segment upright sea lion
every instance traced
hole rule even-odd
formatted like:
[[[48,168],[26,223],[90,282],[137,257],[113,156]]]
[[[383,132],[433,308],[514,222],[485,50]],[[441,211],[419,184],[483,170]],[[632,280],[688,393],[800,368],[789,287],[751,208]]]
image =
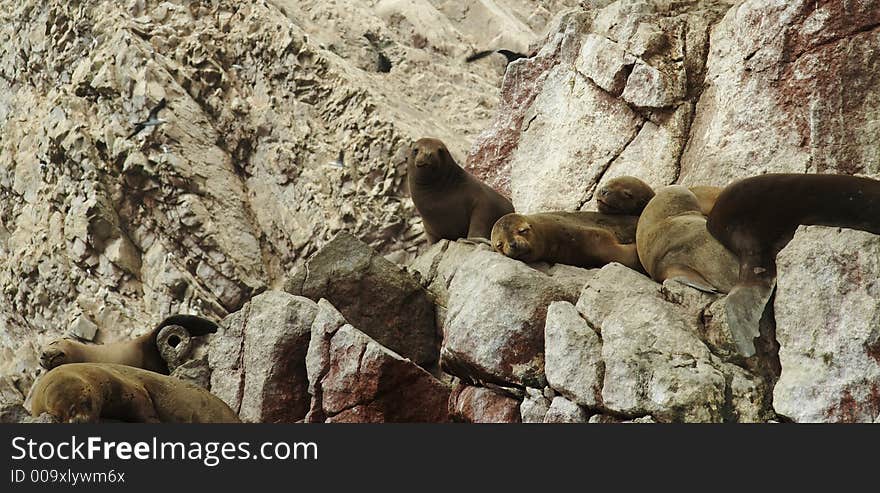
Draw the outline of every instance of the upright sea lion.
[[[650,276],[657,282],[673,279],[700,290],[708,292],[725,293],[732,288],[736,280],[738,268],[738,259],[706,230],[706,218],[701,212],[699,201],[695,195],[684,186],[672,185],[660,189],[641,214],[636,235],[638,254],[642,264]]]
[[[215,323],[201,317],[192,315],[174,315],[166,318],[150,332],[133,339],[104,344],[86,344],[68,339],[60,339],[52,342],[41,353],[41,366],[47,369],[70,363],[113,363],[136,367],[168,375],[169,371],[166,361],[162,358],[157,343],[157,336],[162,329],[169,326],[180,326],[186,329],[191,336],[200,336],[216,332],[218,327]]]
[[[655,195],[654,190],[645,182],[635,177],[629,176],[621,176],[610,180],[597,192],[598,211],[608,214],[626,214],[639,216],[647,204]],[[693,186],[688,189],[697,197],[701,213],[707,216],[711,211],[715,201],[722,189],[714,186]]]
[[[508,214],[497,221],[492,230],[491,242],[497,251],[509,257],[529,263],[543,261],[589,268],[602,266],[611,262],[617,262],[639,271],[643,272],[634,243],[622,244],[612,232],[604,228],[588,225],[572,216],[554,213],[530,214],[532,215]]]
[[[799,225],[817,225],[849,228],[880,234],[880,181],[867,178],[844,175],[812,174],[767,174],[737,181],[724,188],[717,200],[708,220],[708,231],[738,257],[738,280],[726,303],[726,316],[741,353],[748,357],[755,352],[753,339],[759,335],[758,323],[775,286],[776,274],[775,258],[779,251],[788,244]]]
[[[506,198],[468,173],[457,164],[444,144],[437,139],[423,138],[414,143],[408,163],[408,183],[413,202],[423,221],[426,234],[431,243],[444,239],[455,240],[461,238],[489,238],[494,222],[503,215],[514,211],[512,203]]]
[[[32,391],[31,414],[35,417],[43,413],[48,413],[62,422],[83,423],[93,423],[102,418],[129,422],[152,423],[231,423],[240,421],[237,415],[221,400],[207,391],[188,382],[131,366],[102,363],[73,363],[55,368],[36,381]]]

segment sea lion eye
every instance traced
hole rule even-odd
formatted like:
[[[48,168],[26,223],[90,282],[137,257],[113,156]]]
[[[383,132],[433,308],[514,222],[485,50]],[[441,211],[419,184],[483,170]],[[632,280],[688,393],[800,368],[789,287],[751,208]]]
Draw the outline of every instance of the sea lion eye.
[[[517,232],[520,234],[524,234],[528,232],[529,232],[530,228],[528,227],[522,227],[524,228],[520,228]]]
[[[630,191],[626,190],[625,190],[621,193],[627,198],[632,198],[633,196],[633,195]]]

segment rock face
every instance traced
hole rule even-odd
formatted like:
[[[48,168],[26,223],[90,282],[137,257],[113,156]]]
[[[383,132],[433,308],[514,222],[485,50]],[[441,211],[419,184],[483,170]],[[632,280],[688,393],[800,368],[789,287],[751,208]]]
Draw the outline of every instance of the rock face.
[[[309,344],[311,328],[317,312],[317,304],[307,299],[276,291],[269,291],[256,297],[244,306],[242,310],[231,315],[223,321],[221,330],[212,336],[209,351],[209,361],[211,369],[211,391],[223,400],[246,421],[259,422],[295,422],[304,418],[309,408],[308,382],[306,372],[306,354]]]
[[[444,384],[410,361],[382,346],[365,334],[347,323],[340,313],[327,300],[321,300],[312,330],[312,337],[308,351],[308,367],[309,388],[314,398],[306,421],[313,422],[446,422],[449,418],[447,409],[450,391]]]
[[[41,346],[65,332],[100,343],[134,336],[172,313],[193,313],[224,321],[222,330],[173,370],[176,376],[208,386],[250,421],[442,421],[609,422],[875,421],[880,419],[879,238],[870,234],[819,227],[804,228],[780,255],[778,291],[763,316],[757,356],[745,360],[735,353],[724,316],[725,299],[668,281],[662,285],[615,263],[596,270],[512,261],[480,243],[442,241],[428,247],[404,185],[407,144],[422,136],[440,137],[468,169],[511,198],[519,212],[593,209],[595,190],[613,177],[635,174],[651,184],[724,185],[735,179],[764,172],[858,173],[880,179],[880,2],[873,0],[526,1],[440,0],[217,2],[68,2],[25,0],[0,11],[0,226],[0,418],[22,421],[20,400],[34,382]],[[463,58],[478,50],[504,48],[531,55],[507,65],[499,54],[466,64]],[[163,123],[131,135],[133,127],[164,99]]]
[[[545,384],[543,330],[548,306],[553,301],[565,299],[565,291],[552,278],[519,262],[494,252],[478,251],[469,256],[458,268],[449,286],[449,296],[441,355],[442,363],[447,370],[460,378],[506,385],[541,387]]]
[[[350,235],[344,233],[339,235],[313,256],[285,285],[288,292],[315,300],[325,298],[337,308],[347,320],[381,344],[424,367],[435,366],[439,359],[439,337],[436,328],[434,304],[420,284],[396,265],[383,258],[368,246]]]
[[[774,391],[773,405],[778,413],[799,422],[872,422],[880,411],[880,277],[880,237],[862,232],[819,227],[802,227],[778,258],[778,279],[775,306],[782,373]]]

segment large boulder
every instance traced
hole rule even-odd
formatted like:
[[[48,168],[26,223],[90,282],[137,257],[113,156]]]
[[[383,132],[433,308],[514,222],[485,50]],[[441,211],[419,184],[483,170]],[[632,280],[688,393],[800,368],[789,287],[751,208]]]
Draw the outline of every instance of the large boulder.
[[[382,346],[376,341],[346,322],[345,318],[326,300],[322,299],[315,318],[307,358],[309,389],[313,396],[307,422],[445,422],[449,420],[448,405],[450,391],[448,387],[411,361]]]
[[[602,384],[605,364],[602,360],[602,341],[598,334],[586,322],[571,303],[562,301],[552,303],[548,310],[545,329],[545,369],[548,385],[565,397],[579,405],[590,407],[598,407],[601,403]]]
[[[261,422],[295,422],[303,419],[309,407],[308,381],[305,364],[312,323],[317,312],[317,305],[309,299],[294,296],[278,291],[268,291],[251,300],[239,311],[224,319],[218,332],[211,337],[208,350],[211,373],[211,391],[222,399],[246,421]]]
[[[864,232],[814,226],[800,228],[793,239],[777,257],[778,276],[775,306],[782,372],[774,390],[773,402],[776,412],[799,422],[872,422],[880,412],[880,277],[880,237]]]
[[[439,337],[436,328],[433,302],[423,287],[401,268],[385,259],[371,248],[350,234],[340,233],[306,262],[287,282],[285,288],[286,292],[316,300],[326,298],[355,326],[384,346],[424,367],[435,367],[439,356]]]
[[[546,380],[544,374],[544,327],[548,306],[554,301],[567,299],[566,290],[550,277],[520,262],[494,252],[478,251],[468,257],[459,267],[450,284],[442,353],[442,364],[446,370],[463,379],[512,386],[543,387]]]

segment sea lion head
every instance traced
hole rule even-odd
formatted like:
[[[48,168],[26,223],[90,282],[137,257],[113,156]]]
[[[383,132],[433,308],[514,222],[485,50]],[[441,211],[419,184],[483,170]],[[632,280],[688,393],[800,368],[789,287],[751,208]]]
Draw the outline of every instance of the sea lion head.
[[[68,339],[58,339],[47,345],[43,350],[40,357],[40,365],[47,370],[50,370],[61,365],[70,363],[81,362],[79,349],[76,342]]]
[[[61,422],[68,423],[88,423],[97,421],[100,414],[100,405],[94,388],[73,371],[68,371],[66,366],[65,371],[57,370],[51,371],[42,377],[34,388],[35,394],[32,404],[32,415],[37,416],[43,413],[48,413]]]
[[[610,180],[597,192],[598,211],[607,214],[618,214],[639,215],[654,195],[653,189],[646,182],[631,176],[622,176]]]
[[[415,142],[412,146],[408,162],[408,173],[414,177],[416,182],[425,184],[437,181],[445,177],[452,171],[459,167],[441,140],[430,138],[422,138]]]
[[[526,216],[512,213],[500,218],[493,227],[491,234],[491,242],[496,251],[508,257],[526,262],[530,262],[537,258],[535,233]]]

